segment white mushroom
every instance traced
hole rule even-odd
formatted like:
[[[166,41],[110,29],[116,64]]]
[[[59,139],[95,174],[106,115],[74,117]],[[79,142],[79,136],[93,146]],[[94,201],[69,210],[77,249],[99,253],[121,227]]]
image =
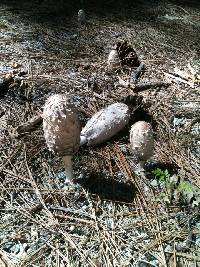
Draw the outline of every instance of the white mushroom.
[[[135,163],[138,164],[138,168],[143,169],[143,166],[146,161],[153,155],[154,141],[153,136],[153,132],[152,128],[150,124],[144,121],[139,121],[132,125],[130,132],[130,143],[131,151],[134,157]]]
[[[78,12],[78,21],[80,24],[84,23],[86,19],[85,12],[83,9],[80,9]]]
[[[109,68],[112,69],[117,69],[121,66],[121,62],[117,51],[114,47],[110,52],[108,56],[108,59],[107,63]]]
[[[81,134],[81,144],[87,143],[89,145],[96,145],[106,141],[109,139],[122,129],[123,129],[128,122],[130,118],[130,114],[129,109],[127,105],[123,103],[115,103],[111,105],[110,105],[104,109],[101,110],[92,116],[92,118],[87,122],[86,126],[82,129]]]
[[[48,148],[55,153],[62,156],[64,162],[66,174],[66,182],[73,182],[72,161],[72,155],[78,150],[80,143],[80,126],[79,119],[74,107],[70,105],[67,96],[63,94],[56,94],[49,97],[46,102],[44,107],[43,114],[43,126],[44,134]]]

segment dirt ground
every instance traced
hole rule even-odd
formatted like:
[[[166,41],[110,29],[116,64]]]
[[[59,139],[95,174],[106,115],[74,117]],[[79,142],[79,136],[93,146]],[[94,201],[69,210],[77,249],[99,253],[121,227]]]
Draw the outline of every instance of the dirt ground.
[[[86,1],[82,5],[77,1],[45,1],[1,1],[0,6],[0,196],[0,267],[13,266],[50,266],[97,266],[115,267],[136,266],[195,267],[200,266],[200,218],[199,214],[200,192],[200,63],[200,4],[196,1],[119,1]],[[115,102],[123,102],[129,105],[132,111],[130,123],[127,127],[106,143],[96,147],[82,146],[74,156],[74,167],[77,183],[72,186],[65,186],[63,176],[64,167],[61,158],[50,153],[46,146],[41,125],[30,131],[22,134],[17,131],[18,126],[30,120],[33,116],[41,114],[46,98],[55,93],[69,94],[72,103],[78,108],[82,125],[98,110]],[[135,172],[129,145],[129,131],[132,124],[140,119],[151,123],[154,131],[155,145],[153,158],[148,162],[143,174]],[[132,68],[124,66],[117,70],[110,70],[107,66],[107,59],[109,52],[116,43],[126,41],[134,48],[140,61],[145,64],[145,70],[136,82],[131,80]],[[86,15],[86,23],[80,24],[77,20],[77,13],[79,8],[84,8]]]

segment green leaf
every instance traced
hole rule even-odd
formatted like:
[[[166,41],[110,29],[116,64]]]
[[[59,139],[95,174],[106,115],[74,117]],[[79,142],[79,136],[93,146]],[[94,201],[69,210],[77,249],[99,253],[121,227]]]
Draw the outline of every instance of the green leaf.
[[[193,191],[192,188],[192,187],[190,183],[186,181],[183,181],[179,184],[178,189],[180,192],[191,192]]]

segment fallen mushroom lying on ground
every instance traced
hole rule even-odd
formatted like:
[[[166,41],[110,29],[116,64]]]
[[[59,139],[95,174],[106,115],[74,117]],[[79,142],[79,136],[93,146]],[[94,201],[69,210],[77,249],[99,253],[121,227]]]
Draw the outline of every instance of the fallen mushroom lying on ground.
[[[125,127],[125,125],[129,122],[130,116],[129,108],[126,104],[122,103],[114,103],[94,114],[84,127],[81,132],[81,145],[85,144],[86,143],[89,145],[96,145],[102,143],[106,141],[112,137],[118,132]]]
[[[153,136],[153,132],[152,128],[150,124],[144,121],[139,121],[132,125],[130,132],[130,144],[131,152],[133,155],[135,165],[136,163],[137,169],[138,171],[143,170],[144,165],[149,158],[153,155],[154,141]]]
[[[62,94],[55,94],[57,95],[50,96],[47,100],[44,107],[43,114],[43,126],[44,134],[48,148],[53,152],[59,155],[63,158],[64,164],[65,166],[66,178],[65,182],[73,183],[73,178],[72,157],[74,153],[76,153],[79,148],[80,142],[80,124],[78,116],[74,107],[70,104],[66,95]]]

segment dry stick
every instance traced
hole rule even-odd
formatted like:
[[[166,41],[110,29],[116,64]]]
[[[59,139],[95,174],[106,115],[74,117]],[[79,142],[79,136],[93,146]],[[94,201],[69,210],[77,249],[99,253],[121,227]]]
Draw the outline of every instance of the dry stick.
[[[35,193],[39,199],[41,204],[46,211],[48,215],[49,215],[53,222],[55,220],[52,213],[47,209],[45,202],[43,199],[41,193],[40,195],[40,190],[39,190],[35,181],[29,168],[27,161],[26,152],[25,148],[27,147],[24,144],[25,159],[25,163],[27,168],[28,174],[29,176],[34,189],[35,189]],[[47,198],[48,200],[48,197]]]
[[[108,238],[112,239],[111,238],[108,232],[100,222],[100,221],[97,220],[96,212],[95,211],[95,207],[94,209],[93,204],[94,203],[90,202],[90,198],[88,197],[88,193],[85,192],[85,189],[84,191],[88,200],[90,203],[92,207],[92,211],[95,222],[94,226],[97,231],[99,240],[99,242],[104,244],[105,246],[103,246],[102,247],[103,251],[102,252],[102,257],[104,253],[104,255],[107,260],[108,262],[109,260],[109,265],[107,266],[110,266],[111,265],[110,260],[107,254],[106,255],[105,247],[106,246],[106,247],[110,252],[111,253],[113,258],[115,257],[109,247],[106,243],[105,241],[106,239],[106,235],[108,240]],[[104,236],[102,237],[101,238],[101,233]],[[118,248],[116,247],[115,247],[116,249]],[[103,241],[102,239],[103,237]]]
[[[4,262],[2,263],[6,266],[4,267],[14,267],[14,265],[11,260],[7,257],[7,253],[5,251],[1,250],[0,251],[0,261]],[[0,263],[0,267],[1,266],[1,262]]]
[[[194,256],[189,254],[176,252],[176,256],[177,256],[189,259],[190,260],[194,260],[198,262],[200,262],[200,257],[198,256]],[[170,251],[167,253],[174,254],[174,253],[172,250],[170,253]]]
[[[36,115],[38,116],[35,116],[32,118],[27,122],[23,124],[18,126],[15,130],[18,134],[24,134],[24,133],[32,131],[41,124],[43,119],[42,118],[40,115]]]
[[[48,246],[53,250],[57,252],[58,256],[62,258],[64,261],[68,262],[68,259],[67,258],[62,252],[58,251],[58,248],[56,248],[53,246],[48,242],[46,243],[47,245]],[[57,265],[55,266],[59,266],[61,265]]]
[[[172,84],[168,82],[164,82],[160,81],[162,82],[150,82],[142,84],[140,84],[134,85],[136,86],[132,89],[137,92],[138,92],[150,89],[157,87],[163,87],[161,86],[167,87],[171,85]]]
[[[157,239],[159,240],[159,244],[161,249],[161,251],[163,258],[162,264],[167,267],[166,259],[164,251],[162,239],[160,238],[164,238],[163,237],[161,229],[161,224],[158,219],[156,210],[155,208],[155,212],[156,224],[158,228],[156,229],[160,230],[157,235]]]
[[[60,231],[58,230],[59,233],[63,235],[63,236],[70,244],[73,248],[75,248],[79,255],[84,259],[91,265],[89,266],[96,267],[96,263],[95,265],[92,260],[91,260],[89,256],[85,255],[85,253],[81,251],[81,250],[78,245],[78,244],[75,243],[66,232]]]
[[[176,74],[165,73],[164,71],[164,74],[170,78],[182,83],[186,84],[192,87],[193,89],[194,87],[194,83],[188,82],[189,81],[182,79],[184,78],[178,77],[176,77]]]
[[[43,204],[41,203],[38,204],[29,209],[29,212],[30,214],[35,213],[43,209]],[[44,202],[45,204],[49,202],[52,198],[51,196],[47,196],[44,200]]]
[[[83,223],[88,224],[92,226],[94,226],[94,222],[93,221],[89,221],[84,219],[79,218],[66,215],[54,214],[55,217],[62,218],[70,220],[72,220]]]
[[[174,260],[173,264],[174,262],[174,267],[178,266],[176,264],[176,245],[174,240],[173,256],[173,262]]]
[[[28,265],[36,260],[43,255],[44,252],[47,246],[46,242],[45,244],[40,247],[36,250],[31,253],[31,255],[29,255],[22,260],[19,266],[19,267],[23,267],[27,265],[28,263]]]
[[[21,145],[17,150],[11,153],[10,154],[6,159],[4,163],[0,166],[0,172],[4,170],[3,169],[7,166],[8,163],[9,165],[13,158],[14,158],[21,148]]]

